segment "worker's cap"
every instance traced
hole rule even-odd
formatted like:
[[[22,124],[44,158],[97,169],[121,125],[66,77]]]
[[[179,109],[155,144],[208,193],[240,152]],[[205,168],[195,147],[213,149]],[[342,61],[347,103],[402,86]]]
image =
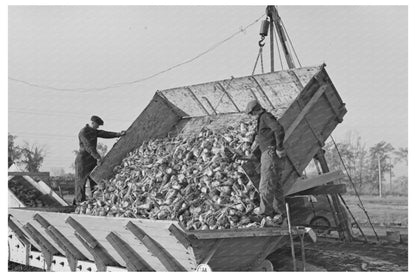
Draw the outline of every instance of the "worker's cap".
[[[258,107],[261,107],[260,103],[256,100],[254,100],[250,101],[247,105],[246,110],[245,108],[245,113],[249,114]]]
[[[94,114],[91,118],[91,121],[97,123],[99,125],[104,125],[104,121],[99,117],[95,115]]]

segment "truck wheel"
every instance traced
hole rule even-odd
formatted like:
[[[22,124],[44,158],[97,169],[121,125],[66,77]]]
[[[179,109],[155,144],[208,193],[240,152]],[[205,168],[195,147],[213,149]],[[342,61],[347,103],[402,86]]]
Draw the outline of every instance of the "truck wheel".
[[[313,229],[313,226],[319,226],[326,227],[330,227],[330,223],[327,218],[321,217],[316,217],[311,220],[310,225]],[[319,229],[313,230],[318,234],[322,234],[329,235],[331,231],[329,230]]]

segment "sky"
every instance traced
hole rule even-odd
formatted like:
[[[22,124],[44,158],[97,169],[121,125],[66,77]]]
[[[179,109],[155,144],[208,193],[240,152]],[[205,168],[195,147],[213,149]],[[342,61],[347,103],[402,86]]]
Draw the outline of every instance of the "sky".
[[[10,6],[8,13],[8,57],[9,77],[34,84],[65,89],[84,88],[104,88],[116,83],[140,80],[194,57],[260,18],[265,20],[265,6]],[[380,141],[390,142],[395,148],[408,146],[408,14],[406,6],[279,6],[279,11],[303,67],[327,63],[327,71],[349,111],[333,134],[336,141],[342,141],[351,134],[362,137],[368,148]],[[44,146],[47,152],[42,170],[47,171],[61,167],[68,171],[75,158],[73,151],[78,148],[77,134],[95,113],[105,120],[104,130],[118,131],[127,129],[146,106],[156,91],[176,87],[235,77],[250,75],[258,52],[260,21],[196,60],[147,80],[129,85],[98,91],[67,90],[61,91],[31,86],[8,79],[8,132],[17,136],[17,143],[29,142]],[[265,70],[269,71],[268,40],[265,42]],[[116,140],[100,140],[111,148]],[[276,59],[277,71],[280,63]]]

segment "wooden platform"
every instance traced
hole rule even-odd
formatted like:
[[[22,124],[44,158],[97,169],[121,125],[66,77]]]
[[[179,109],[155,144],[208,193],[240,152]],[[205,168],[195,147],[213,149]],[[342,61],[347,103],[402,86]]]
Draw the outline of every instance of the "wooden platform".
[[[30,246],[30,251],[36,251],[41,252],[47,268],[53,268],[54,264],[60,257],[67,260],[68,266],[72,271],[80,271],[79,266],[81,262],[91,262],[95,267],[89,269],[92,271],[106,271],[110,268],[126,269],[130,271],[194,271],[198,264],[206,263],[215,271],[240,271],[255,270],[265,260],[268,255],[280,247],[284,246],[288,240],[288,229],[271,228],[200,231],[185,231],[174,221],[159,221],[140,219],[104,217],[38,211],[27,209],[10,209],[9,211],[9,233]]]

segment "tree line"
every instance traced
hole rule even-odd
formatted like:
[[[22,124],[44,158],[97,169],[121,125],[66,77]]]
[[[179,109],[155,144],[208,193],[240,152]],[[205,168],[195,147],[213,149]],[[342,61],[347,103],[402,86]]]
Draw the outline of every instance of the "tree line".
[[[24,169],[29,172],[38,172],[43,162],[46,155],[45,147],[34,144],[30,144],[26,141],[22,146],[16,145],[16,140],[17,136],[15,136],[9,133],[8,136],[8,166],[10,167],[13,163],[23,166]]]
[[[400,148],[395,149],[389,142],[381,141],[368,148],[362,141],[361,137],[352,138],[350,135],[345,141],[337,143],[336,148],[332,141],[328,142],[324,148],[327,161],[331,170],[345,170],[338,153],[338,150],[344,162],[348,172],[359,193],[370,194],[378,194],[380,177],[381,175],[382,190],[382,194],[394,194],[407,195],[408,176],[395,176],[393,168],[401,162],[408,167],[408,147]],[[347,177],[345,180],[348,190],[352,191],[352,186]]]

